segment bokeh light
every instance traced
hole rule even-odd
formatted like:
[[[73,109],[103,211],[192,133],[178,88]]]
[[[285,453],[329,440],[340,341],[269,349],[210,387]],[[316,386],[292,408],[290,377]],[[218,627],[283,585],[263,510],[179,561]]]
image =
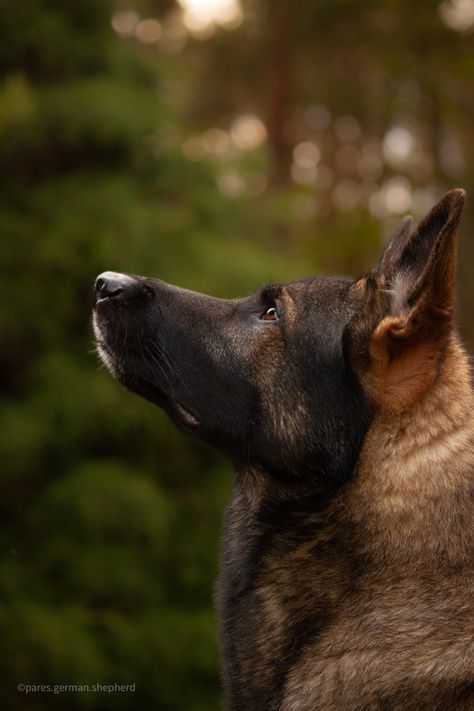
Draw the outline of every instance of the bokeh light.
[[[439,14],[447,26],[456,31],[465,32],[471,31],[474,27],[474,0],[447,0],[439,5]]]
[[[140,21],[135,28],[135,36],[137,40],[144,44],[154,44],[160,39],[162,32],[161,24],[155,19],[151,18]]]
[[[111,23],[112,27],[115,31],[115,32],[121,36],[132,36],[139,21],[139,17],[137,13],[133,11],[118,11],[112,16]]]
[[[395,167],[402,165],[408,161],[415,147],[415,138],[408,128],[401,126],[393,126],[386,134],[384,138],[383,145],[384,156],[388,163]]]
[[[332,194],[332,199],[336,208],[344,212],[352,210],[360,203],[361,197],[361,188],[359,183],[352,179],[344,179],[337,184]]]
[[[248,114],[239,116],[231,123],[230,134],[232,140],[237,147],[243,150],[249,150],[254,149],[261,145],[266,140],[267,134],[265,126],[261,120],[255,115]]]
[[[293,151],[293,159],[296,165],[302,168],[311,168],[315,166],[319,163],[321,156],[321,152],[318,146],[313,142],[307,140],[296,145]]]
[[[380,189],[371,196],[369,202],[369,208],[373,215],[379,219],[382,219],[392,214],[403,214],[409,210],[411,205],[412,193],[411,185],[407,178],[403,176],[395,176],[385,181]]]
[[[186,28],[190,33],[195,35],[199,38],[204,38],[208,36],[212,33],[216,25],[228,29],[235,29],[243,22],[243,13],[238,0],[179,0],[179,3],[183,9],[183,21]]]
[[[297,163],[293,163],[291,167],[291,176],[295,182],[301,185],[311,185],[315,184],[317,177],[318,173],[318,169],[316,165],[308,165],[304,166]]]
[[[229,154],[232,150],[232,142],[229,133],[219,128],[210,128],[203,134],[202,141],[204,149],[209,153],[211,153],[217,156],[223,157]]]
[[[242,176],[235,172],[226,172],[218,177],[218,187],[222,194],[228,197],[238,197],[245,191],[245,184]]]

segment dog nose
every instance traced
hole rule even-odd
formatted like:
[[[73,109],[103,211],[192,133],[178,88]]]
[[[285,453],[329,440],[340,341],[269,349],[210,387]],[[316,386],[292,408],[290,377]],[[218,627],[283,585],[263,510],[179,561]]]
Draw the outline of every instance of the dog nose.
[[[95,284],[95,298],[96,302],[102,299],[116,297],[136,283],[136,280],[128,275],[109,271],[107,271],[100,274],[97,278]]]

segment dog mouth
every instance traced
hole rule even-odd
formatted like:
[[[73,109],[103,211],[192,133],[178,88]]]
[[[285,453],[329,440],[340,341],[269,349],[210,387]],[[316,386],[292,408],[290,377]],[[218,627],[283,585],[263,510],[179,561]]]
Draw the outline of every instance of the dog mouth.
[[[131,378],[122,376],[118,378],[126,388],[165,410],[172,419],[187,430],[196,430],[201,424],[195,413],[190,410],[189,406],[181,403],[173,396],[168,394],[160,387],[154,383],[141,377],[137,377]]]
[[[179,402],[172,396],[167,395],[158,387],[152,383],[144,380],[144,386],[151,396],[145,396],[156,404],[163,403],[160,406],[167,411],[170,416],[178,423],[189,429],[194,430],[200,426],[200,422],[193,412],[191,412],[187,405],[185,406]]]
[[[94,313],[93,325],[99,357],[113,375],[125,388],[151,402],[167,412],[174,422],[183,429],[189,432],[197,429],[201,423],[199,419],[189,406],[179,401],[174,395],[167,392],[153,381],[138,374],[134,375],[127,371],[126,365],[121,358],[117,359],[116,355],[107,343],[107,339],[102,330]]]
[[[175,411],[176,415],[180,420],[182,424],[191,429],[197,429],[200,425],[200,421],[190,412],[176,401],[172,399],[170,402],[172,407]]]

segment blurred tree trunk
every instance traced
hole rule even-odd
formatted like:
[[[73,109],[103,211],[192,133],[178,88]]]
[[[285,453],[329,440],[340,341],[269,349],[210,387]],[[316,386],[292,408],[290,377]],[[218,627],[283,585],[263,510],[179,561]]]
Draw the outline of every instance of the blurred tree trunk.
[[[268,144],[270,149],[272,162],[269,180],[271,187],[281,187],[286,185],[290,178],[291,153],[290,124],[291,107],[293,99],[293,36],[292,15],[288,0],[277,0],[267,7],[268,35],[268,62],[267,69],[268,85],[267,113],[266,122],[268,133]]]

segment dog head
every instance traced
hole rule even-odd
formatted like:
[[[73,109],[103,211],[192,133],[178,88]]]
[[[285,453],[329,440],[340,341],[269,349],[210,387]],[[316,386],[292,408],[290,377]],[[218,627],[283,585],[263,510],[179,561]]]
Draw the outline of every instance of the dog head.
[[[453,285],[455,262],[455,234],[463,202],[463,191],[452,191],[437,205],[413,233],[407,221],[386,249],[379,263],[368,276],[355,280],[317,277],[268,286],[246,298],[223,300],[172,286],[157,279],[106,272],[98,277],[95,288],[94,327],[99,353],[109,370],[125,387],[162,407],[180,428],[216,446],[231,456],[237,467],[250,465],[288,482],[299,480],[337,485],[350,479],[374,409],[408,407],[431,383],[452,327]]]

